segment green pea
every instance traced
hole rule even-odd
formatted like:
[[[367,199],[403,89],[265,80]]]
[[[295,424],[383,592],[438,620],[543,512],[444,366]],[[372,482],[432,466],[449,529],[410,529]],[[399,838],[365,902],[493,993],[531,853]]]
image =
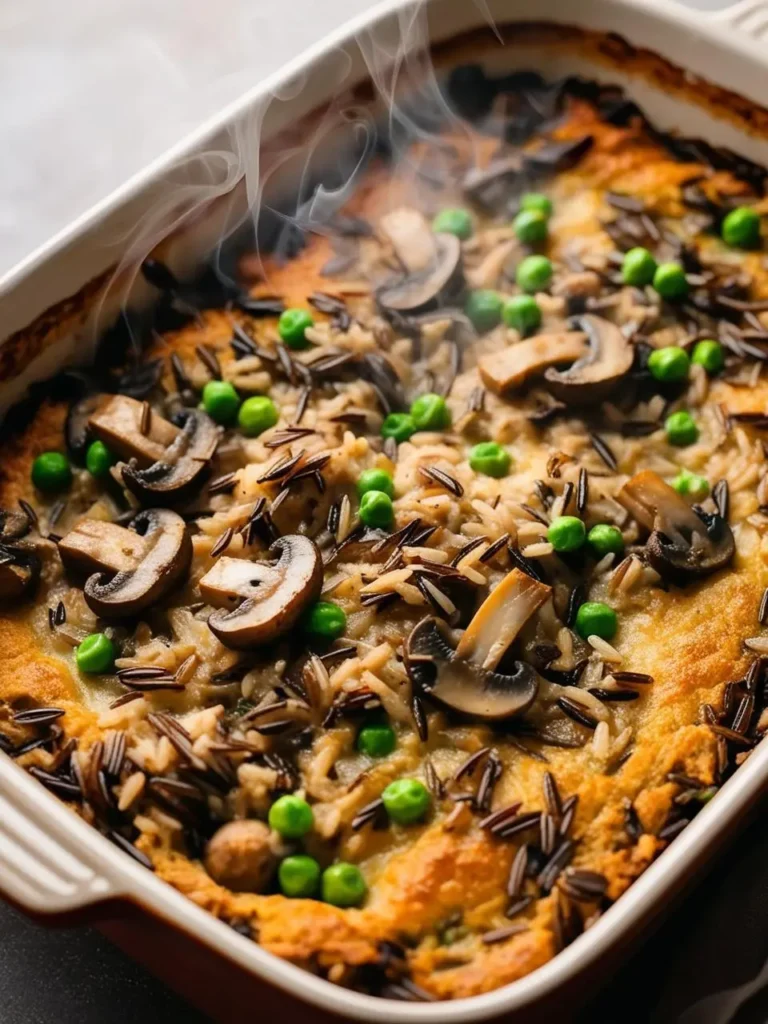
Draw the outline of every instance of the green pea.
[[[537,211],[543,214],[547,218],[551,217],[553,210],[553,204],[549,197],[541,193],[526,193],[521,196],[520,203],[520,209],[527,211]]]
[[[543,243],[546,239],[548,234],[548,223],[547,218],[540,210],[522,209],[513,220],[513,228],[518,239],[525,245],[535,245]]]
[[[238,415],[238,423],[244,434],[248,437],[256,437],[276,424],[279,418],[279,414],[276,404],[267,396],[254,396],[245,400],[241,406]]]
[[[652,283],[658,265],[651,253],[645,247],[634,247],[625,254],[622,265],[622,279],[628,286],[643,287]]]
[[[553,275],[553,267],[551,261],[543,255],[532,255],[523,259],[518,266],[516,272],[516,282],[523,291],[531,294],[536,292],[543,291],[550,285]]]
[[[205,412],[217,423],[223,425],[230,425],[236,421],[240,404],[240,399],[233,385],[227,381],[213,380],[205,384],[202,395],[202,402]]]
[[[311,806],[302,798],[293,794],[282,795],[269,809],[268,820],[269,826],[283,837],[289,839],[299,839],[312,829],[314,822],[314,817]]]
[[[311,342],[305,336],[306,330],[314,325],[314,319],[308,311],[298,308],[291,308],[284,311],[281,315],[278,322],[278,332],[281,339],[290,349],[299,350],[307,348]]]
[[[470,212],[463,208],[447,208],[437,214],[432,223],[433,231],[437,233],[446,233],[454,235],[463,241],[470,238],[473,232],[473,221]]]
[[[670,444],[681,447],[695,443],[699,436],[699,429],[689,412],[682,410],[670,415],[665,422],[666,437]]]
[[[278,879],[282,893],[286,896],[292,898],[308,898],[313,896],[317,893],[320,884],[321,870],[319,863],[313,858],[304,854],[296,854],[285,858],[281,862],[278,869]]]
[[[536,330],[541,324],[542,316],[540,308],[534,297],[530,295],[516,295],[507,300],[503,305],[502,316],[506,325],[515,329],[522,335],[526,335]]]
[[[690,361],[687,353],[683,348],[676,346],[669,346],[655,350],[648,356],[648,369],[656,380],[666,383],[679,382],[687,378],[690,367]]]
[[[327,641],[335,640],[345,632],[347,622],[346,615],[340,606],[332,602],[318,602],[311,607],[304,620],[304,629],[306,633],[320,640]]]
[[[373,758],[379,758],[387,756],[396,749],[397,739],[394,730],[387,722],[376,722],[363,726],[359,731],[356,744],[359,751]]]
[[[598,602],[587,602],[580,606],[576,615],[575,628],[579,635],[586,640],[590,636],[595,635],[606,641],[612,640],[618,628],[618,621],[615,611],[605,604]]]
[[[72,473],[70,465],[66,457],[58,452],[45,452],[35,458],[31,471],[31,478],[34,486],[44,493],[55,493],[69,487],[72,481]]]
[[[381,429],[381,436],[385,438],[393,438],[398,444],[407,441],[415,433],[417,428],[411,415],[406,413],[389,413],[384,420]]]
[[[495,328],[501,321],[503,305],[503,298],[495,291],[485,289],[471,292],[467,299],[464,310],[476,331],[481,334],[486,333]]]
[[[573,516],[559,516],[554,519],[548,528],[547,538],[557,552],[573,552],[582,547],[586,538],[586,529],[582,520]]]
[[[94,633],[84,638],[75,651],[75,658],[78,669],[82,672],[89,674],[100,674],[112,671],[116,655],[115,644],[103,633]]]
[[[695,501],[700,501],[708,496],[710,489],[709,484],[706,478],[697,474],[692,473],[686,469],[682,469],[678,475],[672,480],[672,487],[680,494],[686,497],[690,497]]]
[[[114,464],[115,460],[112,454],[106,446],[100,441],[94,441],[87,449],[85,461],[86,467],[93,477],[99,479],[104,478],[108,476],[110,467]]]
[[[624,540],[621,532],[616,526],[605,524],[599,524],[591,528],[587,536],[587,541],[594,554],[600,559],[609,553],[620,554],[624,548]]]
[[[384,491],[371,490],[364,493],[361,500],[359,510],[359,516],[362,523],[370,528],[385,529],[391,528],[394,518],[394,512],[392,500]]]
[[[425,817],[430,807],[431,799],[429,791],[423,783],[415,779],[399,779],[389,784],[384,790],[381,795],[384,806],[391,820],[398,824],[409,825],[421,820]]]
[[[361,872],[357,866],[349,863],[339,862],[325,869],[322,875],[321,883],[323,900],[328,903],[340,907],[346,907],[359,906],[363,901],[367,891],[367,886]]]
[[[721,236],[728,246],[746,249],[753,249],[759,247],[761,239],[760,232],[760,215],[750,207],[738,207],[728,213],[721,223]]]
[[[510,467],[511,458],[507,450],[495,442],[482,442],[473,446],[470,452],[469,459],[470,467],[476,472],[495,478],[501,478],[507,475]]]
[[[358,496],[362,498],[364,494],[370,491],[379,491],[385,493],[389,498],[394,498],[394,483],[391,475],[382,469],[371,468],[363,471],[358,479],[357,488]]]
[[[417,430],[443,430],[451,425],[451,413],[444,398],[440,395],[433,393],[427,393],[416,398],[411,404],[410,413]]]
[[[692,363],[702,366],[708,374],[713,375],[718,373],[723,369],[725,361],[723,346],[715,340],[707,339],[699,342],[694,346],[691,358]]]
[[[684,269],[681,265],[673,262],[668,262],[659,265],[654,273],[653,282],[653,287],[662,298],[670,302],[681,301],[686,298],[689,292],[689,286]]]

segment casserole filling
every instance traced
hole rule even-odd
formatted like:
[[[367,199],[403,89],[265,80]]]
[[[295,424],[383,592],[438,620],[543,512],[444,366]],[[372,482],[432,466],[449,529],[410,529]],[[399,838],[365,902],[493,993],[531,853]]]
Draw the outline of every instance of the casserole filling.
[[[461,119],[396,165],[372,164],[354,198],[323,234],[288,240],[286,253],[242,258],[238,288],[180,283],[160,261],[146,260],[142,272],[161,294],[155,325],[142,332],[126,319],[105,339],[92,372],[62,374],[36,408],[11,415],[0,475],[1,747],[125,852],[263,947],[340,984],[399,999],[454,998],[490,990],[530,972],[587,929],[688,823],[760,738],[765,725],[766,586],[768,282],[761,238],[764,170],[732,153],[657,132],[618,90],[575,79],[548,85],[532,72],[490,81],[474,66],[452,74],[447,91]]]

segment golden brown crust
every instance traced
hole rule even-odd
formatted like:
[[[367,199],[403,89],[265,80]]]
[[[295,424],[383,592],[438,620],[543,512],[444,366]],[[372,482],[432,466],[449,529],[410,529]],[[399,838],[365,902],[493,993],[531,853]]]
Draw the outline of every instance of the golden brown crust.
[[[617,641],[626,665],[655,679],[638,709],[632,744],[619,772],[596,766],[589,744],[577,750],[547,749],[547,763],[523,756],[510,760],[494,797],[495,807],[520,802],[527,808],[541,809],[544,772],[553,773],[563,793],[578,797],[572,834],[577,846],[573,864],[604,873],[608,899],[616,900],[667,844],[659,837],[680,788],[667,780],[670,772],[691,776],[705,786],[717,781],[717,740],[708,726],[700,723],[699,706],[718,703],[726,682],[742,677],[749,664],[741,642],[755,627],[755,613],[768,577],[761,547],[741,551],[733,569],[682,590],[649,589],[645,602],[625,608]],[[370,862],[371,899],[364,910],[342,910],[317,901],[234,893],[216,884],[200,865],[177,852],[162,835],[146,830],[138,842],[160,877],[224,920],[246,920],[265,949],[316,971],[378,962],[380,941],[409,943],[407,957],[414,981],[436,997],[453,998],[485,992],[529,973],[556,953],[555,895],[537,899],[526,920],[529,930],[490,945],[478,937],[497,926],[505,906],[505,888],[517,845],[495,840],[458,806],[457,811],[403,837],[402,847]],[[607,245],[598,220],[597,202],[607,187],[644,198],[657,214],[681,215],[680,186],[704,168],[672,160],[637,124],[622,129],[603,123],[588,103],[575,100],[557,134],[564,139],[593,135],[594,146],[575,171],[559,176],[558,199],[584,193],[595,201],[579,223],[572,221],[555,245],[575,235]],[[66,708],[67,733],[89,738],[100,735],[94,715],[79,705],[76,683],[62,661],[40,655],[32,626],[11,617],[0,621],[0,698],[12,706],[29,699]],[[314,235],[298,257],[282,267],[270,259],[248,262],[253,295],[280,294],[288,305],[304,306],[311,291],[344,292],[321,274],[332,250],[327,239]],[[29,473],[35,454],[60,447],[65,407],[46,402],[32,425],[8,444],[0,473],[0,505],[12,505],[29,494]],[[194,362],[199,345],[211,347],[226,372],[231,366],[232,312],[207,311],[201,321],[157,339],[149,355]],[[578,33],[579,44],[650,77],[672,90],[689,91],[672,66],[614,40]],[[716,384],[713,399],[732,411],[764,411],[768,403],[768,384],[748,389]],[[383,169],[379,168],[354,200],[351,211],[375,218],[394,193],[382,194]],[[522,36],[554,45],[573,45],[574,30],[527,26]],[[745,186],[727,172],[711,173],[704,187],[719,195],[739,195]],[[768,129],[767,112],[743,104],[730,114],[760,131]],[[743,264],[753,274],[755,295],[768,294],[768,276],[757,257],[747,256]],[[253,322],[240,318],[260,341],[271,343],[276,335],[276,317]],[[458,915],[469,934],[456,944],[441,941],[445,922]],[[703,86],[698,94],[717,109],[733,102],[723,91]],[[758,507],[751,492],[738,496],[740,520]],[[627,832],[626,805],[636,813],[640,835]],[[397,198],[406,199],[412,182],[397,182]],[[166,364],[166,385],[174,386]]]

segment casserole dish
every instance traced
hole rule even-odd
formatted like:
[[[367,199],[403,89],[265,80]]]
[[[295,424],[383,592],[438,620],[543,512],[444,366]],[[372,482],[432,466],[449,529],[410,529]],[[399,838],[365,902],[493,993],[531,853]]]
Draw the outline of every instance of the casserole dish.
[[[118,858],[107,861],[96,835],[83,832],[79,823],[28,787],[34,785],[4,762],[3,771],[13,782],[7,792],[4,883],[10,897],[36,912],[66,911],[85,904],[120,897],[136,899],[199,935],[206,934],[219,949],[240,962],[264,965],[263,954],[209,919],[194,916],[199,913],[190,905],[176,906],[177,895],[140,873],[138,868]],[[463,1016],[470,1019],[522,1006],[552,983],[557,970],[562,981],[575,960],[596,957],[609,941],[619,938],[605,922],[623,920],[625,929],[640,918],[645,899],[654,902],[648,879],[661,875],[670,886],[672,877],[695,863],[698,837],[709,831],[708,843],[748,804],[758,786],[762,750],[757,750],[725,791],[709,805],[665,855],[636,884],[619,904],[595,924],[591,931],[552,962],[508,990],[457,1005]],[[24,341],[39,346],[40,356],[23,367],[27,378],[45,375],[68,358],[67,345],[83,338],[85,315],[95,311],[81,300],[61,306],[35,325],[35,330],[11,339],[7,345],[9,401],[18,396],[25,383],[24,374],[15,373],[13,359]],[[436,1008],[386,1006],[348,992],[342,997],[314,978],[298,975],[303,994],[323,1007],[348,1013],[359,1019],[373,1019],[381,1012],[391,1019],[436,1015]],[[203,253],[222,232],[222,222],[232,217],[233,204],[215,202],[172,240],[162,254],[178,270],[174,247],[193,260],[197,243]],[[25,278],[22,272],[10,276],[6,295],[13,299],[13,313],[23,319],[25,302],[47,274],[56,271],[58,293],[51,292],[51,301],[63,300],[75,284],[59,274],[55,255]],[[765,145],[758,140],[740,141],[733,123],[713,123],[706,134],[716,143],[730,145],[759,160]],[[703,75],[715,49],[706,52],[714,36],[698,28],[696,57],[690,69]],[[625,31],[637,29],[634,45],[645,44],[646,13],[627,6]],[[645,108],[663,126],[671,124],[671,110],[650,92],[642,97]],[[551,53],[553,74],[582,68],[556,45]],[[595,8],[593,29],[611,28],[612,5]],[[292,968],[269,960],[268,972],[289,986]],[[527,46],[519,65],[529,67],[547,59]],[[66,263],[68,274],[75,273],[78,240],[72,237]],[[87,244],[81,240],[84,261],[97,257],[92,237]],[[84,264],[79,286],[104,267]],[[694,109],[686,118],[704,133],[702,115]],[[136,216],[136,209],[122,206],[111,215]],[[725,108],[725,97],[713,90],[711,100]],[[106,307],[101,301],[95,307],[105,320],[109,319]],[[435,15],[442,31],[450,22],[439,13]],[[741,20],[756,13],[752,7],[738,12]],[[745,120],[744,109],[757,119],[751,108],[742,108],[735,117]],[[51,330],[59,335],[54,346],[45,332]],[[634,51],[616,43],[623,58]],[[742,58],[751,54],[749,43],[742,43]],[[617,70],[602,73],[611,81],[619,76]],[[727,74],[720,84],[734,87],[739,80],[728,81]],[[504,53],[504,68],[510,67],[512,54]],[[456,1011],[454,1006],[442,1007],[439,1015]],[[142,194],[134,198],[139,205],[150,198]],[[307,91],[315,102],[319,86]],[[228,197],[228,181],[219,188]],[[379,30],[385,32],[390,23],[385,19]],[[129,259],[124,276],[131,277]],[[471,27],[456,23],[455,29]],[[40,829],[44,812],[45,830]],[[325,70],[321,62],[316,74]],[[75,323],[78,330],[67,333]],[[683,79],[677,79],[682,92]],[[298,104],[295,117],[302,112]]]

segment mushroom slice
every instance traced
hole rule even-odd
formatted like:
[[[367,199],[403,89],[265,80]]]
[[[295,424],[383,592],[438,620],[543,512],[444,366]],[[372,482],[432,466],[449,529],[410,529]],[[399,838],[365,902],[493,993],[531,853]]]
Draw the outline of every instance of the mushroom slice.
[[[315,543],[303,535],[288,535],[277,540],[269,550],[279,558],[274,563],[256,562],[228,557],[220,558],[215,565],[200,581],[200,593],[206,601],[220,607],[207,619],[210,629],[225,646],[234,649],[249,649],[268,643],[289,631],[307,607],[318,598],[322,587],[323,575],[322,559]]]
[[[391,243],[399,260],[406,271],[405,275],[382,287],[377,294],[382,307],[398,313],[416,312],[424,309],[454,290],[454,286],[463,281],[461,262],[461,244],[458,238],[449,234],[435,234],[423,214],[414,208],[402,207],[383,217],[380,222],[381,231]]]
[[[95,437],[103,442],[111,451],[122,459],[136,459],[140,465],[147,466],[163,458],[167,449],[176,439],[179,434],[178,428],[154,412],[149,418],[149,424],[141,422],[146,419],[144,402],[122,395],[105,396],[89,421],[89,426]],[[145,425],[145,433],[140,429]]]
[[[424,215],[419,211],[410,207],[401,207],[382,217],[379,223],[382,234],[389,240],[399,260],[409,273],[414,274],[427,270],[435,261],[436,251],[436,237]]]
[[[618,500],[640,524],[651,532],[646,545],[646,552],[650,565],[666,579],[679,585],[708,575],[731,563],[735,549],[734,537],[729,525],[721,516],[690,507],[682,497],[653,471],[644,470],[632,477],[616,496]]]
[[[4,543],[20,539],[28,533],[31,527],[30,520],[26,514],[12,510],[0,509],[0,543]]]
[[[532,704],[538,690],[538,678],[532,666],[516,661],[510,671],[496,671],[500,659],[528,620],[551,595],[551,589],[516,569],[508,574],[480,607],[455,650],[447,638],[439,621],[433,617],[424,618],[414,629],[406,642],[406,664],[414,689],[438,703],[470,717],[488,720],[503,720],[522,713]]]
[[[41,563],[37,554],[29,548],[21,546],[13,546],[0,543],[0,602],[5,603],[15,601],[32,593],[39,581],[41,572]]]
[[[572,363],[585,357],[588,353],[587,335],[582,330],[538,335],[510,346],[500,352],[496,352],[483,357],[479,362],[480,375],[488,388],[498,394],[520,386],[530,379],[541,374],[550,367]]]
[[[460,240],[455,236],[447,234],[436,234],[435,239],[435,258],[427,268],[407,275],[379,289],[377,296],[380,305],[385,309],[400,313],[419,312],[443,299],[448,300],[463,281]]]
[[[198,410],[184,410],[180,415],[183,419],[183,427],[174,440],[165,450],[160,459],[146,469],[137,469],[130,465],[123,467],[122,477],[126,487],[144,503],[157,503],[172,504],[187,500],[200,486],[208,471],[220,437],[218,428],[206,414]]]
[[[487,672],[494,670],[505,652],[528,620],[551,595],[551,588],[515,568],[504,577],[482,604],[467,627],[456,649],[456,658],[467,658]]]
[[[557,398],[570,404],[581,404],[602,400],[623,378],[630,371],[633,361],[634,349],[618,326],[603,318],[590,314],[579,317],[578,324],[587,335],[589,346],[587,353],[564,371],[549,367],[544,375],[548,388]]]
[[[160,599],[174,587],[188,571],[192,556],[192,546],[183,519],[171,510],[152,509],[137,514],[129,529],[97,520],[83,520],[59,542],[59,551],[66,568],[82,572],[97,571],[85,581],[84,597],[91,610],[100,617],[110,619],[134,616]]]

